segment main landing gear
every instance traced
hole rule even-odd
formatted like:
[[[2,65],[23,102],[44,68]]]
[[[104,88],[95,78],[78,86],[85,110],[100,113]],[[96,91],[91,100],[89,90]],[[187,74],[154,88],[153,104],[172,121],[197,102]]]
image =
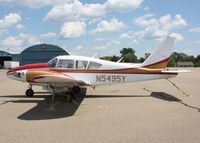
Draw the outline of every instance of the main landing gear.
[[[26,90],[26,91],[25,93],[27,97],[33,97],[34,93],[33,89],[32,91],[32,86],[30,86],[30,88]]]
[[[75,100],[75,95],[80,93],[81,89],[79,86],[72,86],[74,87],[70,88],[67,94],[65,93],[64,97],[65,95],[65,100],[69,102],[73,102],[76,103]],[[29,89],[27,89],[25,93],[27,97],[33,97],[34,93],[34,92],[31,85],[30,84]],[[52,90],[53,91],[51,104],[53,104],[55,93],[56,95],[56,91],[54,86],[50,85],[50,87]]]
[[[68,90],[70,91],[66,94],[64,94],[65,98],[66,101],[76,103],[74,104],[79,104],[74,100],[75,98],[75,94],[76,94],[80,93],[81,89],[79,88],[81,87],[75,86],[72,88]],[[53,105],[55,94],[57,93],[55,91],[55,87],[51,85],[50,84],[50,88],[51,88],[53,92],[52,97],[50,108],[50,110],[54,109],[54,103]]]
[[[72,91],[73,92],[76,94],[79,94],[81,90],[79,86],[73,86]]]
[[[70,90],[69,88],[69,92],[65,95],[65,100],[69,102],[73,102],[76,103],[75,98],[75,94],[79,94],[81,90],[79,86],[73,86]]]

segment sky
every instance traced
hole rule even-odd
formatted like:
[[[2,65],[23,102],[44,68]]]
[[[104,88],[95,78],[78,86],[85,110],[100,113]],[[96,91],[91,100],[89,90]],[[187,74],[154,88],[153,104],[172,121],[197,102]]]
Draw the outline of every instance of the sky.
[[[61,47],[73,55],[96,56],[120,55],[120,50],[125,47],[129,47],[135,49],[137,57],[143,57],[145,53],[150,53],[169,35],[176,38],[176,42],[173,51],[186,53],[186,54],[195,56],[200,55],[200,23],[199,19],[200,7],[199,9],[200,1],[198,0],[159,0],[155,1],[145,0],[33,0],[0,0],[0,49],[12,53],[19,53],[30,46],[43,43],[56,45]]]

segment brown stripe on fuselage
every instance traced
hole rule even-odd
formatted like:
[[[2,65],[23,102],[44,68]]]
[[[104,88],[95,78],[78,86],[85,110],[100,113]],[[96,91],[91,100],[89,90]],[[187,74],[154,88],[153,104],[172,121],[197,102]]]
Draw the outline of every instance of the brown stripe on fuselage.
[[[169,58],[167,58],[165,59],[160,61],[146,66],[144,66],[145,68],[156,69],[165,69],[169,60]]]

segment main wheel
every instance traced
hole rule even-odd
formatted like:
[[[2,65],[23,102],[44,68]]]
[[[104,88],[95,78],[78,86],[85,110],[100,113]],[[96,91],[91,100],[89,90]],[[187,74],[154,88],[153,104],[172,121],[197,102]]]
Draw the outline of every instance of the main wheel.
[[[75,94],[79,94],[81,89],[80,88],[79,86],[73,86],[72,90]]]
[[[26,96],[28,97],[32,97],[34,95],[34,91],[30,88],[31,89],[27,89],[26,92]]]

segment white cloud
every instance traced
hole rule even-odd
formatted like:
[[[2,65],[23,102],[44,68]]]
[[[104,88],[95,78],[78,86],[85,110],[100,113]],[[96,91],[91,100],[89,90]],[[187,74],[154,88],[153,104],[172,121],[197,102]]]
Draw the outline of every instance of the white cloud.
[[[94,39],[96,40],[94,41],[105,41],[109,39],[105,37],[98,37]]]
[[[61,27],[60,36],[63,38],[76,38],[81,36],[85,31],[86,26],[85,22],[75,21],[73,22],[65,22],[63,26]]]
[[[82,45],[78,45],[75,49],[75,50],[79,50],[78,51],[83,49],[83,46]]]
[[[39,8],[49,5],[57,5],[62,4],[64,3],[74,1],[72,0],[55,0],[57,1],[53,0],[0,0],[0,6],[12,6],[10,7],[18,6],[24,6],[32,8]]]
[[[27,46],[40,43],[39,38],[37,36],[30,34],[26,34],[22,33],[17,36],[14,36],[16,37],[11,36],[6,39],[2,41],[2,45],[5,46],[10,47],[14,47]]]
[[[133,10],[137,8],[142,4],[143,0],[107,0],[104,5],[105,5],[107,10],[109,11],[120,12],[124,12]]]
[[[180,28],[188,25],[187,24],[187,23],[179,14],[177,15],[173,18],[169,14],[161,17],[158,19],[152,17],[155,15],[151,14],[147,14],[147,15],[142,16],[135,19],[133,20],[134,24],[144,28],[144,30],[139,31],[135,32],[135,36],[137,36],[140,38],[147,38],[153,39],[151,38],[159,39],[168,36],[170,32],[170,30]]]
[[[122,44],[119,40],[114,38],[115,39],[111,39],[103,41],[103,44],[102,42],[91,46],[81,45],[76,45],[78,46],[71,48],[73,47],[69,48],[69,47],[66,49],[70,49],[69,53],[73,55],[79,55],[92,56],[98,58],[100,53],[100,56],[106,55],[115,54],[114,52],[118,51],[119,47],[121,47],[121,43]],[[62,47],[64,47],[63,45]],[[81,49],[81,53],[80,51]]]
[[[123,27],[126,25],[121,21],[118,21],[120,20],[114,18],[114,19],[109,20],[111,21],[104,20],[100,21],[97,25],[97,29],[96,27],[95,29],[91,31],[91,33],[95,33],[108,32],[118,31]]]
[[[119,36],[120,41],[121,40],[128,39],[134,39],[134,35],[135,36],[133,31],[130,30],[130,31],[123,33]]]
[[[200,40],[194,42],[197,44],[200,44]]]
[[[127,44],[128,47],[132,47],[137,44],[138,44],[138,39],[140,39],[137,35],[137,38],[135,32],[130,30],[131,31],[126,32],[121,34],[118,38],[120,41],[123,41],[123,43]]]
[[[180,14],[178,14],[176,15],[174,20],[172,20],[172,26],[177,27],[178,27],[181,26],[179,27],[187,26],[187,22],[184,20]]]
[[[49,33],[42,34],[38,36],[32,34],[28,34],[20,33],[19,35],[15,36],[9,36],[9,37],[5,39],[0,41],[0,45],[1,49],[7,50],[8,52],[8,48],[10,53],[19,53],[25,48],[33,45],[43,43],[40,41],[43,41],[42,36],[43,38],[45,37],[46,39],[52,37],[50,36],[44,36],[47,35],[53,35],[53,33],[47,34]]]
[[[47,33],[41,34],[40,37],[41,40],[44,40],[58,36],[57,35],[57,34],[53,32],[49,32]]]
[[[94,18],[98,18],[104,15],[105,15],[105,11],[104,6],[103,6],[99,4],[84,4],[77,0],[74,1],[70,3],[66,3],[62,5],[57,5],[52,8],[47,14],[44,19],[46,21],[52,21],[69,20],[82,20]]]
[[[57,9],[57,10],[62,9],[63,11],[63,7],[66,11],[67,7],[68,9],[67,4],[68,4],[75,7],[76,8],[81,8],[79,9],[73,9],[74,12],[77,13],[87,16],[89,16],[100,15],[97,13],[101,12],[100,13],[107,11],[111,11],[120,12],[129,11],[133,10],[137,8],[142,4],[143,0],[107,0],[105,3],[101,4],[95,3],[97,4],[84,4],[78,0],[0,0],[0,6],[6,6],[4,7],[11,6],[9,7],[22,6],[32,8],[39,8],[50,5],[54,8],[50,11],[55,12],[59,12],[57,11],[51,11],[54,9],[54,10]]]
[[[25,28],[25,26],[21,24],[18,24],[15,26],[17,30],[18,28],[19,30]]]
[[[40,44],[45,42],[45,40],[47,40],[51,38],[53,38],[57,36],[57,34],[52,32],[46,32],[48,33],[44,33],[39,35],[30,34],[26,33],[21,33],[18,35],[14,36],[10,36],[5,39],[0,41],[0,45],[1,49],[3,49],[8,51],[7,48],[8,50],[9,48],[9,52],[14,53],[20,53],[23,49],[33,45]]]
[[[4,32],[8,30],[9,28],[13,27],[13,26],[21,21],[21,16],[19,14],[15,13],[10,13],[7,15],[5,15],[3,19],[0,19],[0,32]]]
[[[40,34],[42,35],[37,36],[33,34],[28,34],[20,33],[19,35],[15,36],[9,36],[9,37],[5,39],[0,41],[0,47],[3,49],[10,49],[10,51],[8,52],[14,53],[18,53],[24,48],[37,44],[43,43],[45,39],[46,40],[50,38],[54,38],[53,37],[57,36],[57,34],[52,32],[47,32],[49,33]]]
[[[23,40],[12,36],[8,37],[8,38],[4,40],[2,44],[5,46],[21,46],[23,44]]]
[[[176,42],[181,41],[184,39],[182,35],[178,33],[171,33],[170,36],[175,38],[175,40]]]
[[[146,15],[137,18],[132,21],[137,25],[142,27],[151,26],[152,24],[156,24],[157,23],[157,19],[153,18],[150,18],[154,16],[153,14],[144,14]]]
[[[200,27],[195,27],[197,28],[192,28],[188,31],[191,32],[195,32],[199,33],[200,31]]]
[[[101,4],[95,3],[97,4],[88,4],[86,3],[84,4],[78,0],[74,0],[74,1],[60,5],[55,5],[47,14],[44,19],[46,21],[59,21],[63,20],[67,21],[74,20],[86,20],[97,19],[105,15],[109,12],[124,12],[133,10],[137,8],[142,4],[143,0],[107,0],[105,3]]]

